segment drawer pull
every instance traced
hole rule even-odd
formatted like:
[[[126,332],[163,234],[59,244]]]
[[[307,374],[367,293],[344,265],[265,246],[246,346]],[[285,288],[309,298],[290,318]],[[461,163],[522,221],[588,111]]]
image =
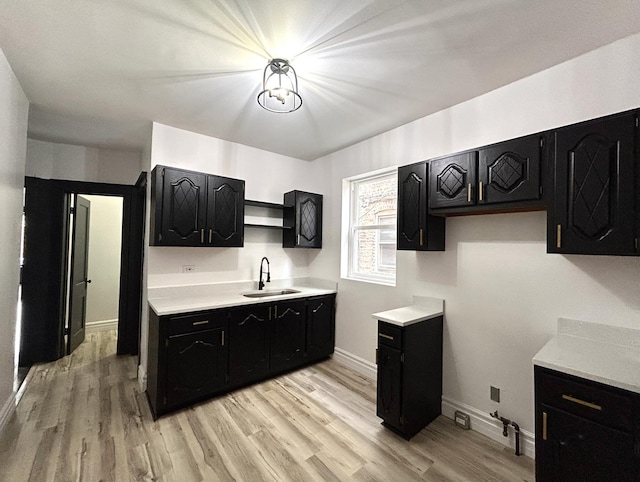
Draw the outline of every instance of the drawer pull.
[[[204,325],[209,323],[209,320],[203,320],[205,321],[200,321],[194,322],[193,321],[192,326]]]
[[[565,400],[596,410],[600,411],[602,410],[602,406],[589,402],[579,399],[569,395],[563,394],[562,397]]]
[[[392,340],[393,342],[394,338],[395,337],[381,333],[379,333],[379,337],[380,337],[391,340]]]
[[[547,412],[543,412],[542,414],[543,418],[542,425],[542,436],[543,440],[547,441],[547,420],[548,416]]]

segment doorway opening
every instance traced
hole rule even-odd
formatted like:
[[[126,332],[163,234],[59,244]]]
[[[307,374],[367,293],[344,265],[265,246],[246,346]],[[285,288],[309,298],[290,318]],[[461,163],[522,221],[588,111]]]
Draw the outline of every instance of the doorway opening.
[[[19,366],[27,367],[39,362],[54,361],[64,356],[82,341],[87,326],[92,330],[117,325],[117,355],[138,355],[141,315],[146,176],[143,171],[135,185],[123,185],[43,179],[29,177],[25,179],[25,222],[24,261],[22,273],[22,306]],[[119,284],[111,283],[105,286],[108,291],[117,292],[117,315],[113,315],[113,305],[106,306],[109,296],[93,285],[99,277],[106,273],[106,268],[101,266],[103,256],[92,264],[90,257],[92,239],[102,241],[108,235],[99,231],[93,237],[90,227],[92,217],[105,219],[111,226],[105,229],[120,232],[120,253],[109,262],[119,268],[116,277]],[[110,206],[110,214],[92,216],[91,209],[100,206],[99,198],[121,203],[118,217]],[[84,220],[86,234],[82,236],[88,248],[81,256],[77,250],[69,249],[79,238],[77,225],[80,218]],[[74,325],[74,315],[77,311],[80,321]],[[119,230],[112,226],[119,220]],[[110,252],[117,251],[111,243]],[[113,281],[113,272],[108,275]],[[97,271],[91,271],[93,264]]]
[[[85,340],[85,335],[102,331],[115,331],[117,337],[118,313],[120,294],[120,279],[121,269],[123,202],[123,196],[68,194],[70,206],[68,224],[70,230],[67,247],[67,265],[65,311],[65,350],[68,355]]]

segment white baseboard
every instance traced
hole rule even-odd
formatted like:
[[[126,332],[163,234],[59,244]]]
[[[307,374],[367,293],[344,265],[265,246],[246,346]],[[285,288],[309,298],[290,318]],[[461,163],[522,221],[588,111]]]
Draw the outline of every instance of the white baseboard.
[[[16,393],[12,391],[11,395],[4,405],[0,411],[0,433],[2,433],[11,416],[13,415],[16,409]]]
[[[377,377],[377,367],[375,364],[342,349],[336,347],[334,351],[333,358],[338,362],[350,368],[364,376],[375,381]]]
[[[94,322],[86,323],[85,328],[85,333],[88,334],[102,331],[113,330],[118,328],[118,319],[112,320],[103,320]]]
[[[515,449],[515,435],[512,427],[509,429],[507,438],[503,436],[503,426],[501,422],[491,417],[489,413],[484,412],[461,402],[456,401],[443,396],[442,399],[442,414],[447,417],[453,420],[455,411],[459,410],[469,415],[471,423],[471,429],[480,433],[504,445]],[[535,457],[535,438],[533,433],[520,429],[520,450],[521,454],[534,459]]]
[[[141,392],[145,392],[147,387],[147,375],[146,371],[142,365],[138,365],[138,382]]]

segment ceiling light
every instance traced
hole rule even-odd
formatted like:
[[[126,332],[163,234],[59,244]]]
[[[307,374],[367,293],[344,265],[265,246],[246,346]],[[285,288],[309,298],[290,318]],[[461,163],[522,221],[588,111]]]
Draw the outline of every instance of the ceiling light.
[[[271,59],[264,70],[263,79],[263,89],[258,95],[257,100],[261,107],[271,112],[283,113],[292,112],[299,109],[302,104],[302,99],[298,92],[298,84],[296,72],[287,60],[279,59]]]

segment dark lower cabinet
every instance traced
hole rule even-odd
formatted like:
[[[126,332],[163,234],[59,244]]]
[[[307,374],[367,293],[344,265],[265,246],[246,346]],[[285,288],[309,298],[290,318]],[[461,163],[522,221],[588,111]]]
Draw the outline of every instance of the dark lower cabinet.
[[[566,481],[640,481],[640,397],[636,394],[536,366],[535,372],[536,424],[536,481]]]
[[[402,327],[381,321],[378,322],[377,377],[377,416],[383,419],[383,425],[407,439],[411,438],[441,414],[442,382],[442,350],[443,316],[433,318]]]
[[[270,365],[272,370],[280,371],[288,369],[300,364],[303,360],[305,345],[306,321],[306,301],[275,302],[270,309],[272,310],[271,329],[271,350]]]
[[[427,162],[422,162],[398,168],[398,198],[397,233],[397,250],[434,251],[443,251],[445,247],[445,218],[429,215],[427,209],[428,191]]]
[[[319,296],[177,315],[159,316],[150,308],[149,315],[149,334],[147,380],[147,394],[154,417],[167,413],[211,397],[327,357],[334,352],[335,313],[335,294]]]
[[[306,356],[308,361],[310,361],[326,358],[334,352],[335,338],[335,295],[310,298],[307,303]]]
[[[229,310],[229,373],[230,383],[235,384],[253,381],[264,377],[269,370],[270,334],[269,307],[263,304]]]
[[[227,374],[227,362],[225,340],[225,329],[221,328],[168,337],[167,356],[171,363],[167,364],[166,406],[176,406],[189,401],[201,399],[225,386]],[[200,368],[207,367],[206,371]]]
[[[637,187],[640,164],[635,146],[638,129],[637,115],[633,112],[582,123],[557,130],[553,133],[554,187],[554,196],[548,217],[548,252],[570,254],[640,255],[638,237],[638,218],[640,211],[636,205],[640,200]]]

